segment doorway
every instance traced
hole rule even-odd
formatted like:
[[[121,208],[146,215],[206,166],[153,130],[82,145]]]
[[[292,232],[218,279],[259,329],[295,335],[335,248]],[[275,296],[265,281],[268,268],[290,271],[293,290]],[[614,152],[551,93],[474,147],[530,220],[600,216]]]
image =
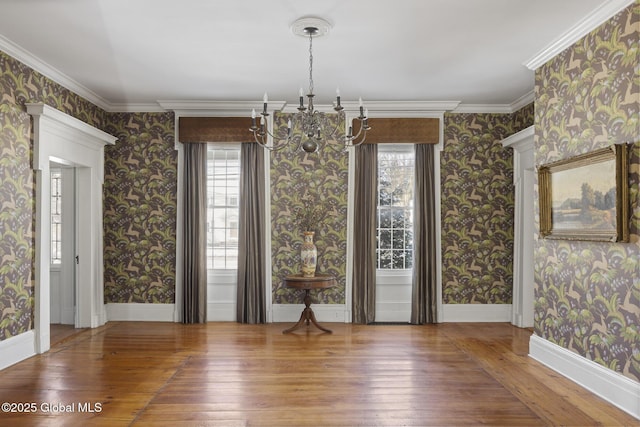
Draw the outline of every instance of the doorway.
[[[534,326],[534,281],[533,277],[534,223],[535,219],[534,200],[535,171],[534,166],[534,127],[531,126],[501,141],[503,146],[514,148],[514,162],[515,211],[514,224],[513,285],[512,324],[524,328]]]
[[[44,104],[27,104],[27,111],[33,118],[34,150],[34,169],[36,177],[36,210],[35,281],[34,348],[36,353],[46,352],[50,347],[50,327],[51,291],[50,282],[51,260],[51,183],[50,162],[74,167],[76,178],[76,194],[77,205],[75,221],[77,225],[75,253],[80,255],[76,265],[76,282],[80,285],[75,287],[75,327],[98,327],[106,322],[103,282],[103,261],[102,188],[104,168],[104,145],[115,144],[116,138],[85,123]]]
[[[50,325],[76,325],[76,249],[76,223],[75,219],[76,197],[75,168],[50,161],[51,191],[51,253],[50,284]]]

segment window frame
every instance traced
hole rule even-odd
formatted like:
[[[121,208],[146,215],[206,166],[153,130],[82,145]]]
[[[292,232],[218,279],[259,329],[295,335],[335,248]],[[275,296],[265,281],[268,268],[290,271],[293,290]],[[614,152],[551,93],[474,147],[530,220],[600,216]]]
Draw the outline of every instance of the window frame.
[[[379,244],[377,237],[376,250],[376,276],[381,284],[386,283],[390,284],[394,283],[403,284],[410,283],[413,270],[413,252],[414,248],[413,241],[411,248],[412,258],[411,267],[402,269],[392,268],[379,268],[378,257]],[[414,162],[414,172],[412,180],[413,184],[413,194],[411,200],[411,209],[412,233],[414,221],[413,216],[415,212],[414,208],[415,192],[415,149],[414,144],[400,143],[391,143],[387,144],[378,144],[378,156],[383,153],[408,153],[412,154]],[[378,236],[380,227],[378,222],[376,228],[376,236]],[[379,205],[376,208],[376,214],[379,219]],[[380,188],[378,188],[378,201],[380,196]],[[378,157],[378,170],[380,167],[379,157]],[[378,172],[378,180],[379,178],[379,170]]]
[[[230,233],[238,235],[239,228],[232,229],[228,227],[229,223],[234,223],[239,226],[240,199],[241,159],[241,148],[239,144],[208,143],[207,146],[207,250],[207,267],[208,275],[222,276],[232,274],[237,271],[237,244],[236,247],[236,263],[233,268],[229,268],[228,254],[229,248],[228,241]],[[216,197],[215,190],[211,185],[214,180],[212,175],[209,172],[210,168],[209,161],[210,163],[209,153],[216,150],[225,151],[233,151],[238,153],[237,194],[225,192],[224,197],[225,205],[216,205],[215,202]],[[224,246],[225,268],[216,268],[213,253],[214,248],[213,241],[213,236],[216,229],[221,230],[225,230],[225,244]],[[225,209],[225,228],[215,227],[213,223],[214,216],[213,212],[214,208]],[[234,198],[238,202],[235,208],[237,209],[237,217],[229,219],[227,210],[235,207],[227,203]],[[227,181],[225,187],[228,191],[229,187]],[[211,239],[212,245],[208,244]],[[208,254],[211,250],[211,256]]]

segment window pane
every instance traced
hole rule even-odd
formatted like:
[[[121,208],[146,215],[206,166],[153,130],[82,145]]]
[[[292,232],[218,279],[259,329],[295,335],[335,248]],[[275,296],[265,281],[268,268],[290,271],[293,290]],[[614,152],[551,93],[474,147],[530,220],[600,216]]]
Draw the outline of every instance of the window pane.
[[[392,242],[391,235],[391,230],[387,230],[381,229],[379,230],[378,247],[381,249],[387,249],[391,248],[391,240]]]
[[[62,259],[62,243],[61,239],[62,229],[62,171],[59,169],[51,169],[50,173],[51,181],[51,258],[50,260],[51,264],[61,264]]]
[[[379,216],[380,220],[379,224],[379,228],[391,228],[391,211],[387,209],[379,209]]]
[[[380,145],[378,155],[378,249],[378,269],[406,269],[412,267],[413,227],[414,158],[413,148],[399,149],[395,147]]]
[[[391,267],[391,251],[389,250],[379,250],[378,253],[379,268],[384,269],[392,268]]]
[[[392,245],[393,249],[404,249],[405,241],[405,234],[404,230],[393,230]]]
[[[237,264],[239,197],[240,159],[240,149],[209,146],[208,153],[207,175],[208,209],[208,222],[207,226],[208,232],[207,242],[208,269],[237,269]]]

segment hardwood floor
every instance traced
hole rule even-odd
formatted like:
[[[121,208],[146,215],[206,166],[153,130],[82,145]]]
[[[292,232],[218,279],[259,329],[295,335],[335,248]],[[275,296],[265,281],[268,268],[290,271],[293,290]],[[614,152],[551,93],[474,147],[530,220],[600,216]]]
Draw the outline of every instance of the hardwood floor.
[[[519,426],[557,425],[574,426],[604,425],[617,426],[640,425],[639,421],[526,356],[530,331],[503,324],[444,324],[427,326],[326,324],[335,333],[323,334],[312,328],[284,335],[280,332],[290,324],[244,325],[233,323],[211,323],[203,326],[162,323],[112,322],[100,328],[82,331],[53,347],[50,351],[0,371],[0,401],[13,403],[9,409],[35,409],[35,413],[0,412],[0,425],[129,426],[427,426],[496,425]]]
[[[76,328],[72,325],[54,324],[50,324],[50,344],[52,347],[59,344],[68,339],[74,335],[83,331],[84,329],[80,328]]]

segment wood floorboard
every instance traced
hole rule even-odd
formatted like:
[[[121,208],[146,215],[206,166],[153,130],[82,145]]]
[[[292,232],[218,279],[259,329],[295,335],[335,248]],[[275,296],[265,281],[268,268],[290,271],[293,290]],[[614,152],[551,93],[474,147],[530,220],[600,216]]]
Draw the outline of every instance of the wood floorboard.
[[[35,413],[0,412],[0,425],[21,426],[395,426],[548,426],[640,426],[639,421],[528,357],[528,342],[532,331],[505,324],[447,324],[423,326],[330,324],[333,335],[303,329],[284,335],[285,324],[243,325],[232,323],[212,323],[205,325],[185,325],[168,323],[112,322],[102,327],[73,334],[59,341],[48,353],[34,357],[0,371],[0,402],[36,404]]]

